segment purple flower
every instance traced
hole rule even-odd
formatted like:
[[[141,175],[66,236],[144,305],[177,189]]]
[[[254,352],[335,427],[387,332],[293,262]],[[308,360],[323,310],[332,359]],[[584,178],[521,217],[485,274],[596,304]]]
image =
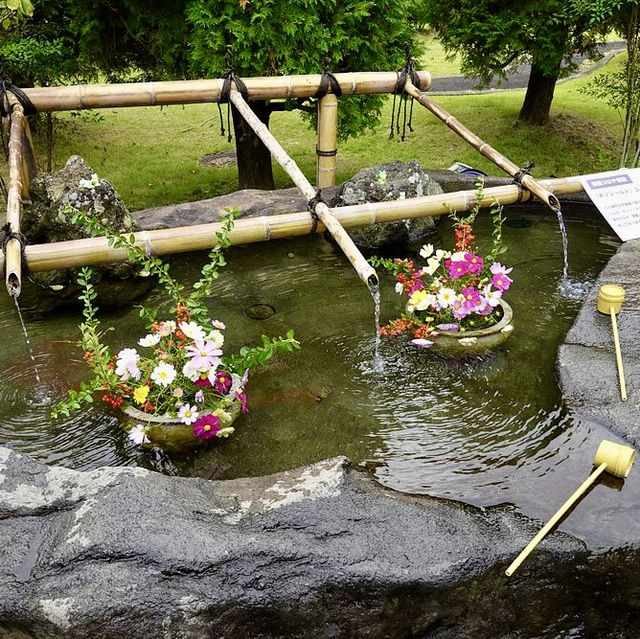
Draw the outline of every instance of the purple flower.
[[[202,388],[207,387],[211,387],[212,385],[207,372],[202,372],[201,374],[200,372],[198,377],[194,382],[196,385]]]
[[[220,371],[216,373],[214,385],[215,390],[222,395],[227,395],[232,385],[232,380],[230,374],[224,371]]]
[[[467,252],[464,256],[464,260],[467,265],[467,273],[472,274],[477,274],[481,272],[483,267],[483,258]]]
[[[458,278],[463,276],[469,273],[468,267],[468,263],[464,260],[460,261],[453,261],[450,259],[445,260],[445,266],[449,272],[449,276],[453,278]]]
[[[221,430],[219,417],[215,416],[211,414],[207,414],[197,419],[193,425],[193,434],[207,440],[217,435],[217,433]]]
[[[495,288],[501,291],[505,291],[505,290],[509,289],[510,285],[512,281],[506,274],[502,274],[498,273],[499,274],[494,274],[492,278],[491,283]]]
[[[455,319],[461,320],[467,316],[471,312],[470,309],[465,306],[461,300],[456,299],[451,306],[452,313]]]
[[[416,291],[424,289],[424,283],[419,279],[418,279],[413,282],[413,284],[409,290],[408,293],[409,297],[412,294]]]
[[[241,405],[241,410],[245,413],[250,412],[247,403],[247,397],[246,393],[243,388],[239,388],[235,393],[236,398],[240,401]]]
[[[215,368],[220,364],[219,355],[222,355],[222,351],[215,346],[214,342],[210,340],[205,342],[203,339],[195,338],[194,345],[190,345],[185,348],[186,355],[191,358],[190,364],[194,369]]]
[[[426,339],[420,338],[416,338],[409,341],[416,346],[420,348],[428,348],[432,346],[434,342]]]
[[[204,395],[202,390],[196,392],[194,398],[197,404],[198,403],[202,403],[204,400]]]
[[[459,328],[459,324],[455,323],[446,323],[444,324],[440,324],[435,327],[440,331],[451,332],[458,332],[460,327]]]

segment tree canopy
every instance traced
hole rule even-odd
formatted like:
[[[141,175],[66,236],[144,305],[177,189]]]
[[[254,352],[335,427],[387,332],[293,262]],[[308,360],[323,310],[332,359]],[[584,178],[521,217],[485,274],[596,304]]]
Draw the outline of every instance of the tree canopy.
[[[625,0],[424,0],[421,9],[421,18],[438,31],[439,38],[447,51],[461,56],[463,73],[479,78],[485,84],[495,77],[504,77],[512,65],[531,63],[531,72],[528,89],[520,115],[520,119],[537,124],[544,123],[548,117],[556,80],[575,68],[574,58],[578,55],[597,56],[597,45],[601,43],[608,29],[607,22],[613,12]]]

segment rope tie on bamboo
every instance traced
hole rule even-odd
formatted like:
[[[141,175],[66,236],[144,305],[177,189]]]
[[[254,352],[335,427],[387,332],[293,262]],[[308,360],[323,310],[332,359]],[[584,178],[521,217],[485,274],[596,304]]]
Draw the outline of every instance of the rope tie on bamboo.
[[[316,212],[317,205],[321,202],[326,204],[321,195],[321,189],[318,189],[314,198],[310,199],[307,204],[308,208],[312,218],[312,224],[311,233],[314,234],[317,232],[317,229],[319,218]]]
[[[225,136],[225,130],[221,106],[222,102],[227,104],[227,131],[228,135],[227,140],[230,143],[232,139],[229,102],[232,83],[235,83],[237,89],[245,101],[249,101],[247,87],[241,78],[236,75],[233,69],[232,58],[232,49],[231,45],[227,45],[227,51],[225,56],[226,68],[226,73],[223,81],[223,85],[220,92],[220,96],[217,104],[219,113],[221,132],[221,136]]]
[[[535,166],[534,162],[529,161],[524,164],[516,173],[513,178],[513,183],[518,186],[518,198],[516,203],[521,203],[523,198],[524,191],[522,183],[523,178],[527,175],[531,175],[531,169]]]
[[[20,88],[16,86],[3,74],[0,83],[0,117],[9,117],[9,123],[11,120],[11,116],[14,106],[10,105],[7,99],[7,93],[12,93],[16,98],[22,107],[25,115],[31,115],[36,113],[36,109],[26,94]],[[0,133],[5,159],[8,159],[8,143],[5,137],[4,127],[0,127]]]
[[[420,88],[420,79],[415,68],[417,61],[411,58],[411,54],[410,49],[407,49],[407,56],[405,64],[402,68],[397,71],[398,77],[393,93],[393,100],[391,116],[391,122],[389,139],[394,138],[394,127],[397,134],[400,134],[400,116],[402,110],[403,116],[402,135],[400,140],[405,141],[407,126],[410,132],[413,132],[412,124],[413,104],[413,98],[411,98],[411,106],[408,121],[407,120],[407,103],[408,95],[405,90],[405,86],[408,79],[417,87]],[[400,96],[398,101],[398,105],[396,110],[396,96]]]
[[[342,97],[342,90],[336,78],[328,69],[328,60],[323,60],[324,64],[323,70],[319,87],[313,97],[319,100],[323,98],[327,94],[330,88],[332,93],[338,97]]]
[[[6,248],[9,241],[13,239],[17,240],[20,244],[21,260],[21,264],[23,273],[28,276],[29,272],[28,265],[25,254],[25,247],[28,243],[26,238],[21,232],[14,232],[11,228],[11,223],[7,222],[2,228],[2,236],[1,245],[3,254],[6,254]]]

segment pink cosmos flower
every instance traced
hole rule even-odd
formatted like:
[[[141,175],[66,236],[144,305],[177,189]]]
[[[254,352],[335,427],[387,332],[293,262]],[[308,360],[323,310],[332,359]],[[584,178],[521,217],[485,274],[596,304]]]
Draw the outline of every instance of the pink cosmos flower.
[[[494,262],[490,267],[490,272],[494,275],[506,275],[510,273],[514,268],[507,268],[499,262]]]
[[[197,419],[193,426],[193,431],[196,436],[207,440],[217,435],[217,433],[221,430],[219,417],[215,416],[211,414],[207,414]]]
[[[457,278],[461,277],[469,273],[468,267],[468,263],[464,260],[460,261],[453,261],[450,259],[445,260],[445,267],[448,269],[450,277]]]
[[[456,299],[451,306],[452,313],[455,319],[460,320],[470,314],[470,309],[465,306],[461,300]]]
[[[215,378],[214,387],[217,392],[225,396],[229,391],[232,385],[232,380],[230,374],[224,371],[218,371]]]
[[[201,369],[216,368],[220,363],[219,355],[222,355],[222,350],[216,348],[214,342],[210,340],[205,342],[203,339],[195,338],[194,345],[190,345],[185,348],[186,355],[191,358],[190,365],[196,369]]]
[[[236,398],[241,402],[241,410],[245,413],[250,412],[247,404],[247,397],[246,393],[243,388],[239,388],[235,393]]]
[[[472,274],[477,274],[481,272],[483,267],[483,258],[467,252],[464,256],[464,260],[467,265],[467,273]]]
[[[512,281],[506,274],[502,274],[498,273],[499,274],[494,274],[492,278],[491,283],[495,288],[501,291],[505,291],[505,290],[509,289],[510,285]]]
[[[472,286],[462,288],[461,292],[464,297],[464,304],[466,308],[472,311],[474,309],[479,305],[481,297],[480,296],[480,292]]]
[[[493,290],[490,284],[489,284],[484,287],[483,292],[483,297],[490,306],[494,308],[499,305],[499,301],[502,295],[502,290]]]
[[[120,351],[117,356],[115,373],[122,379],[127,380],[130,376],[137,381],[140,379],[141,375],[138,365],[139,355],[135,349],[129,348],[125,348]]]

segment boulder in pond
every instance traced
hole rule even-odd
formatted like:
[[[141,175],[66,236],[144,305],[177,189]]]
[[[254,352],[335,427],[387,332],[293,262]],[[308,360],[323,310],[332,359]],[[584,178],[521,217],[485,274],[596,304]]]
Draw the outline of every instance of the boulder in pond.
[[[79,225],[73,223],[69,214],[63,211],[67,205],[94,215],[108,228],[127,233],[139,231],[140,227],[129,212],[122,199],[109,182],[97,179],[93,170],[78,156],[71,156],[62,170],[37,175],[30,186],[30,201],[25,203],[21,222],[21,229],[29,244],[40,244],[72,240],[89,237],[88,233]],[[128,263],[111,263],[93,267],[95,285],[99,293],[99,305],[122,304],[132,300],[149,290],[151,282],[149,277],[140,276],[139,267]],[[59,269],[52,271],[32,274],[32,278],[46,290],[48,300],[43,301],[45,307],[76,298],[79,290],[76,284],[77,269]]]
[[[363,169],[347,182],[343,183],[332,201],[330,206],[346,206],[371,202],[390,201],[443,193],[441,186],[425,172],[417,160],[413,160],[407,163],[395,161]],[[358,247],[368,249],[377,249],[386,245],[421,242],[434,233],[436,227],[432,217],[424,217],[353,228],[349,228],[349,234]]]

